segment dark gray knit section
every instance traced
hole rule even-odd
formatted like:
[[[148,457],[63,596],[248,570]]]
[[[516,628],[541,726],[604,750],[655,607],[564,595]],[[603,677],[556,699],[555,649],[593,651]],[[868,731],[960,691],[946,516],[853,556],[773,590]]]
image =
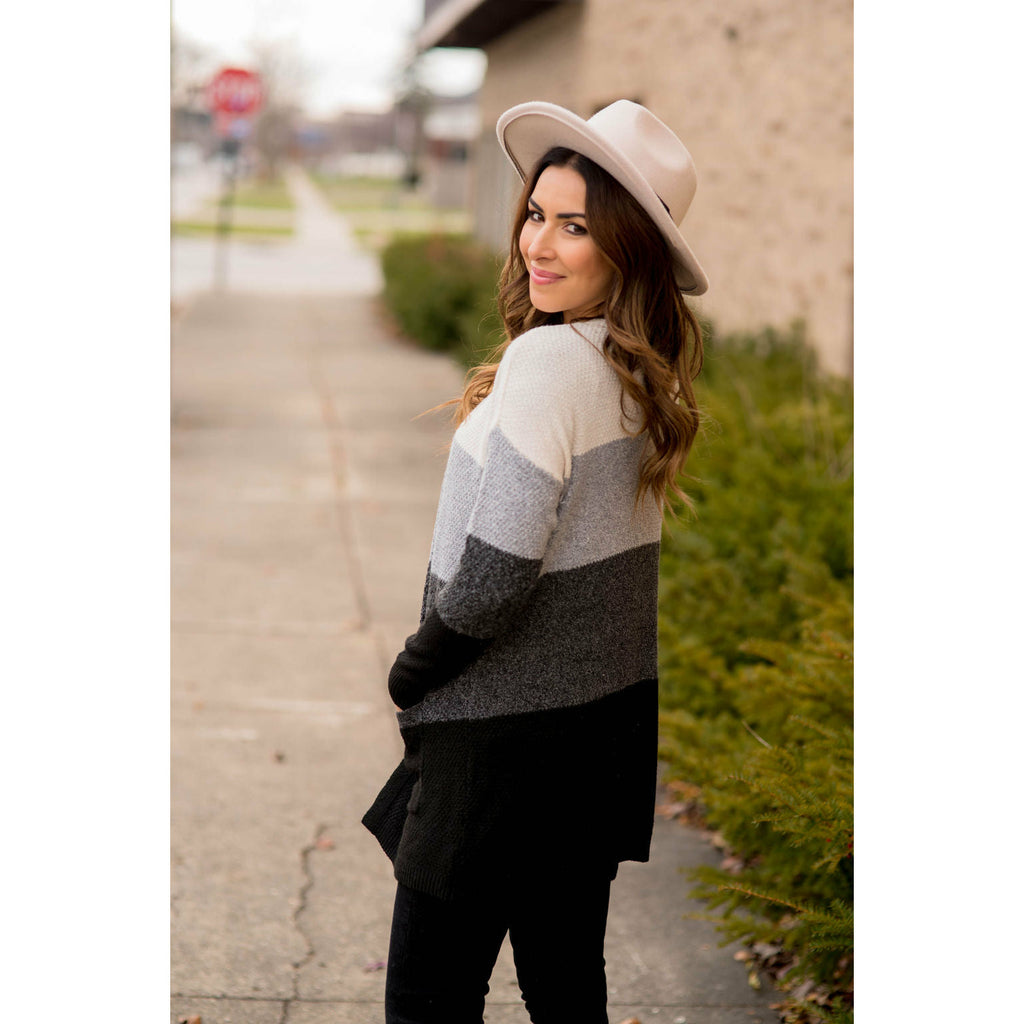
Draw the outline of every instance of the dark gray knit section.
[[[437,609],[446,624],[459,633],[478,638],[490,638],[504,630],[529,598],[541,569],[541,559],[529,559],[510,554],[473,536],[468,536],[458,570],[437,598]]]
[[[477,660],[458,676],[397,717],[402,726],[439,721],[470,720],[583,704],[610,694],[643,679],[657,677],[657,579],[659,547],[657,541],[579,568],[540,575],[524,609]],[[432,572],[428,579],[426,602],[445,606],[446,588]],[[530,570],[526,560],[521,560],[524,579]]]

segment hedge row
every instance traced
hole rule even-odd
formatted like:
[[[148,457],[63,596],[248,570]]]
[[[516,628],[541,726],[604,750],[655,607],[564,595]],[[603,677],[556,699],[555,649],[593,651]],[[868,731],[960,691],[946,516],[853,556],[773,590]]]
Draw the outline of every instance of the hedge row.
[[[836,1022],[852,1019],[853,715],[852,389],[848,382],[820,376],[799,329],[784,334],[768,330],[755,335],[708,339],[706,367],[697,389],[706,424],[688,463],[686,485],[699,514],[666,521],[662,547],[660,619],[662,757],[672,778],[691,785],[708,824],[720,832],[732,852],[721,868],[698,870],[696,895],[708,899],[727,938],[747,940],[769,965],[785,972],[785,986],[798,995],[789,1019],[808,1019],[807,1000],[817,1000],[814,1017]]]
[[[663,531],[660,605],[661,749],[669,784],[689,798],[689,808],[721,835],[730,852],[721,867],[695,872],[696,894],[706,899],[726,940],[744,939],[791,992],[789,1020],[852,1020],[852,390],[848,382],[821,376],[798,328],[719,338],[707,331],[705,370],[696,386],[704,424],[688,464],[684,485],[696,504],[697,518],[683,511]],[[501,337],[494,306],[496,264],[491,256],[466,240],[410,238],[397,241],[384,253],[385,298],[405,330],[431,348],[449,349],[468,366],[483,357]]]
[[[467,366],[481,361],[500,340],[501,328],[495,305],[496,286],[499,263],[488,250],[461,236],[443,235],[429,236],[400,236],[386,246],[381,255],[384,280],[384,300],[405,333],[429,349],[450,351]]]

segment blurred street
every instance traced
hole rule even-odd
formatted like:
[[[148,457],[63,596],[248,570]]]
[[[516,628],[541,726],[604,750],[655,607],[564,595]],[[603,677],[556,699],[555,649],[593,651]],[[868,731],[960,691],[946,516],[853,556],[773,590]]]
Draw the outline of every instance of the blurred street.
[[[460,391],[463,371],[446,356],[427,352],[393,335],[375,300],[382,281],[376,260],[358,249],[342,217],[332,212],[303,171],[291,170],[287,180],[297,206],[295,238],[271,244],[230,241],[226,289],[211,292],[215,241],[176,237],[172,244],[173,299],[179,307],[172,334],[172,1022],[200,1014],[204,1024],[380,1024],[394,880],[387,860],[359,819],[402,754],[385,679],[394,654],[417,623],[435,509],[451,428],[444,414],[413,418]],[[612,1024],[634,1015],[643,1024],[770,1024],[775,993],[754,990],[711,924],[682,917],[703,908],[686,897],[690,884],[679,869],[719,860],[700,832],[659,817],[651,864],[624,864],[614,887],[606,948]],[[492,980],[486,1019],[494,1024],[527,1024],[507,941]],[[176,214],[218,187],[216,177],[198,170],[175,196]]]

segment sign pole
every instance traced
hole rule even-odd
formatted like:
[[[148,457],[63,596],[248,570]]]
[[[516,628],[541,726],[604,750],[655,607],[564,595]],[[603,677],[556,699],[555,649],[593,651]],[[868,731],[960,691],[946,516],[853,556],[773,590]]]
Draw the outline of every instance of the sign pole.
[[[231,227],[235,189],[238,167],[238,154],[239,146],[237,140],[225,139],[222,146],[222,153],[224,160],[224,171],[221,196],[219,203],[215,250],[214,291],[227,291],[227,265],[228,243]]]

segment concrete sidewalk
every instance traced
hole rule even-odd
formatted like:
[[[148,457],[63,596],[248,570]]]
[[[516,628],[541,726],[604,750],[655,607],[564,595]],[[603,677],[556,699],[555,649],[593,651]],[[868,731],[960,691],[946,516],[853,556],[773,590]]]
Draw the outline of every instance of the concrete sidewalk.
[[[359,819],[402,753],[384,678],[395,653],[416,624],[450,426],[443,415],[414,416],[460,391],[462,372],[447,358],[404,344],[389,333],[367,286],[344,293],[295,295],[199,294],[174,326],[172,351],[172,1022],[200,1014],[205,1024],[380,1024],[393,883],[389,863]],[[694,905],[679,869],[717,859],[701,835],[672,821],[657,821],[652,863],[624,865],[613,887],[607,951],[612,1024],[634,1015],[644,1024],[684,1020],[689,1024],[768,1024],[776,1019],[768,992],[755,992],[711,925],[683,919]],[[527,1024],[507,943],[493,976],[486,1017],[489,1024]]]

